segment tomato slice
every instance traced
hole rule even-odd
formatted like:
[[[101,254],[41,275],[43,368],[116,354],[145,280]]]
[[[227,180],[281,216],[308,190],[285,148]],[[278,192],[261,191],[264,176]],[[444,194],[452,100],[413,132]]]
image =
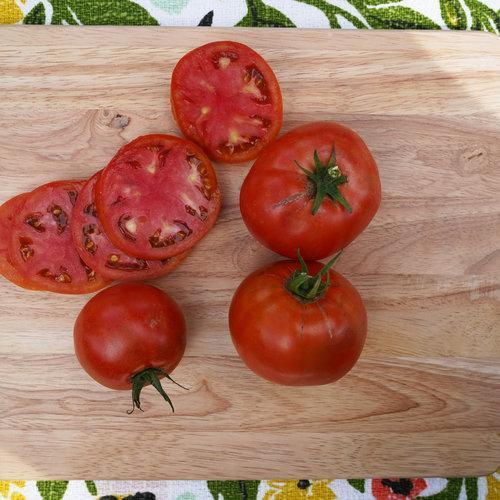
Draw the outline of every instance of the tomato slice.
[[[95,198],[98,216],[105,232],[113,244],[128,255],[144,259],[165,259],[185,252],[201,239],[215,223],[220,210],[221,198],[215,173],[210,161],[200,148],[194,144],[174,136],[162,135],[149,135],[138,138],[121,149],[102,172],[95,188]]]
[[[24,281],[22,277],[15,267],[11,263],[8,257],[8,243],[13,220],[19,208],[23,203],[28,193],[23,193],[8,200],[2,205],[0,207],[0,274],[13,283],[19,286],[23,286]]]
[[[274,140],[278,134],[282,124],[283,114],[282,97],[278,81],[270,66],[260,55],[244,44],[228,41],[220,41],[204,45],[186,54],[177,64],[173,71],[171,83],[171,105],[174,116],[183,134],[201,146],[212,159],[226,163],[238,163],[255,159],[263,147]]]
[[[59,181],[43,185],[25,196],[12,221],[11,233],[8,239],[7,247],[8,259],[23,281],[19,284],[26,288],[71,294],[87,293],[95,291],[105,286],[107,282],[81,260],[73,244],[70,226],[71,215],[74,204],[85,181]]]
[[[187,257],[188,251],[173,257],[160,260],[147,260],[130,256],[115,247],[106,235],[98,218],[94,196],[94,189],[100,175],[99,171],[85,184],[79,195],[72,214],[71,226],[74,244],[80,256],[85,263],[107,280],[117,280],[122,281],[152,279],[167,274],[175,269]]]

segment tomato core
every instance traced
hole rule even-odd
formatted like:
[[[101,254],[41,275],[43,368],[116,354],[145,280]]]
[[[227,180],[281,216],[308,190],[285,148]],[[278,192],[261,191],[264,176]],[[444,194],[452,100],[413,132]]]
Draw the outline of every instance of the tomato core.
[[[340,256],[342,252],[338,252],[315,276],[310,275],[306,263],[301,255],[300,250],[298,250],[298,259],[301,265],[301,269],[294,271],[285,284],[285,288],[298,300],[302,302],[311,302],[323,296],[330,284],[330,276],[328,272]],[[327,276],[326,281],[322,280],[325,273]]]

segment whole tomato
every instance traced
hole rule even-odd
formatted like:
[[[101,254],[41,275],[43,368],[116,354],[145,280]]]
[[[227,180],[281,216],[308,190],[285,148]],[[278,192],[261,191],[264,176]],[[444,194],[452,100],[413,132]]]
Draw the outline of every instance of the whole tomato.
[[[159,379],[165,377],[171,380],[170,374],[180,361],[184,353],[186,342],[186,324],[181,310],[174,300],[157,288],[145,284],[121,284],[105,289],[93,297],[84,307],[77,318],[74,329],[74,341],[77,358],[89,375],[101,384],[112,389],[132,389],[133,406],[132,411],[136,408],[141,409],[140,394],[143,387],[151,383],[174,410],[170,399],[163,389]]]
[[[329,269],[338,255],[324,267],[318,262],[281,261],[258,270],[248,276],[241,284],[234,295],[229,312],[229,324],[233,342],[244,363],[258,375],[275,383],[295,386],[327,384],[341,378],[353,367],[361,353],[367,333],[367,315],[362,299],[350,282],[339,274]]]
[[[305,259],[322,259],[347,246],[365,229],[377,211],[381,200],[381,187],[376,163],[364,142],[354,131],[334,122],[314,122],[294,128],[263,150],[252,167],[243,184],[240,195],[240,208],[243,219],[251,233],[263,244],[275,252],[294,259],[299,247]]]

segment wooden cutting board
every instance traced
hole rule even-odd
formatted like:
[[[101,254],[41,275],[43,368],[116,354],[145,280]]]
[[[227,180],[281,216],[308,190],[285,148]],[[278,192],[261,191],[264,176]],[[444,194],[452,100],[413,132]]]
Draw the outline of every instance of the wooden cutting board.
[[[176,273],[154,283],[177,298],[189,320],[188,352],[174,375],[189,391],[168,386],[177,409],[174,415],[150,387],[144,394],[144,413],[128,414],[130,395],[101,388],[80,368],[73,354],[72,333],[74,319],[88,298],[26,292],[0,279],[0,477],[27,478],[165,479],[170,478],[297,478],[487,474],[500,464],[500,162],[500,38],[478,33],[330,31],[325,30],[1,27],[0,33],[0,201],[53,179],[86,177],[104,166],[122,144],[146,132],[177,132],[168,107],[169,78],[175,63],[187,50],[216,39],[233,39],[250,45],[268,58],[282,85],[285,108],[285,129],[312,120],[334,119],[358,131],[378,160],[383,186],[383,204],[371,226],[347,249],[337,268],[359,288],[369,311],[369,337],[359,365],[339,383],[322,387],[294,388],[275,386],[254,376],[239,360],[228,335],[227,310],[235,286],[255,268],[279,258],[260,246],[247,232],[238,211],[238,190],[249,166],[217,166],[225,202],[219,223]]]

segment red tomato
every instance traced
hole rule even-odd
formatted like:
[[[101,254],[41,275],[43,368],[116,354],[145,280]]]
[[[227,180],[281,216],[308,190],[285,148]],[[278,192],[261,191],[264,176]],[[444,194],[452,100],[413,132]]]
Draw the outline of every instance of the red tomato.
[[[170,378],[170,374],[180,361],[184,353],[186,342],[186,324],[181,310],[174,300],[157,288],[143,284],[121,284],[103,290],[92,298],[81,311],[75,323],[74,334],[75,351],[79,362],[89,375],[102,385],[117,390],[132,389],[133,407],[141,409],[140,400],[140,393],[143,385],[152,384],[171,405],[170,400],[161,387],[159,379],[163,377]]]
[[[366,145],[354,131],[334,122],[316,122],[294,128],[264,150],[252,167],[243,184],[240,195],[240,207],[243,219],[249,230],[261,243],[275,252],[293,259],[299,248],[305,259],[322,259],[347,246],[365,229],[377,211],[381,200],[381,185],[376,164]]]
[[[106,234],[113,244],[128,255],[144,259],[165,259],[185,252],[206,235],[215,223],[220,210],[221,198],[215,173],[210,161],[200,148],[192,143],[174,136],[156,134],[140,137],[122,148],[103,171],[95,187],[95,202],[100,221]]]
[[[15,282],[24,288],[70,294],[90,293],[104,287],[106,283],[103,278],[81,260],[73,244],[71,233],[71,217],[74,204],[85,181],[58,181],[44,185],[25,195],[22,204],[18,207],[12,219],[7,246],[8,260],[18,273],[19,280]]]
[[[226,163],[237,163],[255,159],[264,146],[274,140],[282,126],[282,99],[279,84],[271,68],[261,56],[247,46],[240,43],[228,41],[220,41],[204,45],[186,54],[177,64],[173,71],[171,83],[171,102],[173,114],[183,134],[201,146],[212,159]]]
[[[185,252],[176,256],[161,260],[148,260],[129,256],[114,246],[104,232],[96,211],[94,195],[94,187],[100,175],[99,171],[85,184],[80,193],[74,207],[71,220],[71,225],[74,244],[81,258],[84,262],[107,280],[111,281],[115,280],[123,281],[151,279],[168,274],[178,267],[184,260],[190,252]]]
[[[367,314],[361,298],[355,288],[342,275],[323,267],[320,262],[308,262],[309,269],[295,261],[281,261],[254,272],[243,281],[234,295],[229,312],[229,323],[232,339],[240,356],[247,366],[258,375],[275,383],[287,385],[317,385],[330,383],[345,375],[355,364],[362,350],[367,332]]]

